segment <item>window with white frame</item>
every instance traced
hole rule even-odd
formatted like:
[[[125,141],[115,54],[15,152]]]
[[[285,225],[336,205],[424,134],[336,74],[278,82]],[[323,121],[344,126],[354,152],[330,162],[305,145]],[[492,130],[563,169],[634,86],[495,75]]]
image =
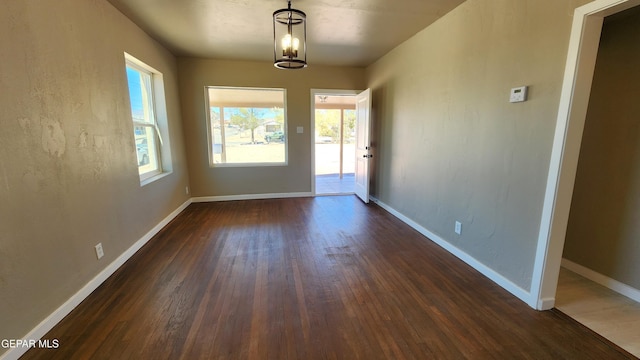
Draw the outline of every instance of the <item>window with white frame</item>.
[[[163,152],[163,137],[160,127],[164,126],[166,131],[166,112],[162,78],[162,74],[126,53],[125,55],[126,69],[133,125],[133,131],[137,157],[138,172],[142,183],[163,172]]]
[[[209,156],[211,166],[250,166],[281,165],[287,163],[287,135],[285,97],[285,89],[255,88],[241,88],[219,87],[210,86],[206,88],[208,122]]]

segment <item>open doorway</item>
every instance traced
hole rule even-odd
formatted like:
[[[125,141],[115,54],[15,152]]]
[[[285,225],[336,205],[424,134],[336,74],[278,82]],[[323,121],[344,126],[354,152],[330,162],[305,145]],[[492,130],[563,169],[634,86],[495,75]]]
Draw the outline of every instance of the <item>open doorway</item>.
[[[539,239],[533,273],[529,304],[539,310],[551,309],[554,305],[557,285],[576,173],[582,137],[604,17],[612,15],[640,4],[640,0],[602,0],[591,2],[576,9],[574,15],[556,124],[539,233]]]
[[[313,146],[314,161],[313,172],[313,186],[315,195],[332,195],[353,194],[355,187],[355,150],[356,100],[354,91],[332,90],[312,90]]]
[[[619,79],[611,89],[611,83],[600,89],[594,76],[601,38],[609,37],[602,30],[606,18],[612,19],[614,15],[628,16],[621,13],[640,4],[640,0],[602,0],[589,3],[576,9],[574,19],[553,146],[543,213],[540,229],[540,238],[531,292],[533,306],[539,309],[547,309],[554,306],[581,322],[576,308],[570,309],[571,303],[582,305],[586,304],[585,294],[603,293],[603,286],[597,290],[589,286],[586,291],[558,289],[558,284],[561,262],[565,278],[560,283],[584,283],[588,279],[624,294],[631,300],[640,294],[633,286],[638,286],[638,280],[636,271],[621,273],[620,269],[628,270],[622,261],[637,254],[637,240],[630,248],[613,250],[610,244],[614,243],[616,226],[596,224],[597,231],[587,228],[588,222],[579,212],[603,211],[601,206],[594,203],[600,200],[592,196],[595,192],[602,192],[606,201],[628,202],[626,186],[614,185],[616,191],[623,189],[626,195],[618,196],[600,186],[592,186],[597,178],[585,171],[589,168],[578,164],[579,159],[597,160],[604,159],[605,165],[595,169],[610,178],[615,176],[612,172],[621,160],[616,156],[599,151],[594,154],[590,142],[604,140],[600,135],[605,135],[609,141],[617,136],[633,141],[632,147],[637,148],[637,138],[629,138],[629,134],[637,134],[637,116],[632,117],[635,132],[617,128],[619,119],[627,121],[628,115],[618,116],[624,107],[611,102],[610,96],[616,97],[629,91]],[[596,308],[609,311],[603,315],[605,321],[614,321],[611,327],[620,335],[623,322],[609,312],[613,309],[598,298]],[[605,94],[609,111],[595,108],[590,96],[599,92]],[[607,246],[597,247],[587,243],[598,231],[605,236]],[[615,259],[609,257],[605,262],[592,260],[608,253],[615,253],[624,255]],[[599,311],[582,307],[582,311],[592,320]],[[622,317],[626,320],[631,318],[630,306],[625,306]],[[632,344],[638,344],[637,330],[630,330]],[[621,150],[624,144],[613,140],[612,150]],[[582,196],[583,205],[575,206],[571,203],[580,202],[580,191],[584,194],[586,189],[586,196]],[[621,63],[636,64],[627,56],[623,56]],[[573,257],[575,262],[563,260],[563,251],[569,257]],[[599,117],[596,122],[585,123],[588,117]],[[632,106],[637,96],[631,95],[631,101],[622,99]],[[605,81],[617,81],[609,74],[605,74]],[[632,42],[617,49],[634,48]],[[606,213],[610,220],[612,215],[620,222],[619,215]],[[609,70],[613,67],[623,68],[619,64],[607,66]],[[615,339],[609,339],[632,352]],[[621,151],[622,158],[632,155]],[[606,337],[600,329],[591,328]],[[621,77],[626,78],[630,76],[627,72]],[[630,263],[636,266],[637,258]],[[582,275],[576,278],[571,272]],[[639,321],[629,321],[633,326]],[[626,30],[619,34],[628,35]],[[578,238],[577,242],[569,238]]]
[[[640,35],[640,6],[608,16],[604,19],[582,139],[563,251],[562,265],[556,295],[556,308],[612,341],[636,356],[640,356],[640,244],[640,224],[637,220],[640,209],[640,125],[640,106],[636,103],[640,92],[640,72],[636,71],[640,58],[640,50],[636,45]]]

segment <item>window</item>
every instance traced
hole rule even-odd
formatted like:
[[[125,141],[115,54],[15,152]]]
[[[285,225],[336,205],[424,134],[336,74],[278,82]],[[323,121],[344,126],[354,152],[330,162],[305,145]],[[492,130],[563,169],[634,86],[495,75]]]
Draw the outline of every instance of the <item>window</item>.
[[[236,88],[218,87],[206,87],[208,123],[209,157],[211,166],[247,166],[278,165],[287,164],[287,143],[285,97],[285,89]]]
[[[167,124],[163,83],[161,74],[128,54],[125,54],[126,69],[133,125],[133,132],[137,156],[138,171],[142,183],[148,182],[152,178],[163,173],[163,163],[168,165],[168,152],[163,140],[166,135]],[[164,136],[160,128],[164,128]]]

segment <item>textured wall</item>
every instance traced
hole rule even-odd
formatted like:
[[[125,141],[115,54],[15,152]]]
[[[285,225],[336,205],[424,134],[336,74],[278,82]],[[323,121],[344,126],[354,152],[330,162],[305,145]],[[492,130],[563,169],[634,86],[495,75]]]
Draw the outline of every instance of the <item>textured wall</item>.
[[[365,88],[364,68],[326,67],[311,64],[307,69],[292,71],[278,70],[270,63],[212,60],[189,58],[179,58],[178,63],[180,78],[180,92],[188,154],[191,184],[194,196],[217,196],[255,194],[311,192],[311,150],[312,142],[310,130],[311,102],[311,89],[337,89],[356,90]],[[287,90],[288,166],[236,167],[209,167],[204,90],[205,86],[261,87],[270,88],[283,88]],[[297,134],[296,129],[299,125],[304,128],[304,134]]]
[[[640,290],[640,194],[640,75],[640,8],[635,8],[606,19],[602,34],[583,137],[563,257]]]
[[[462,250],[526,291],[530,289],[543,201],[573,13],[575,7],[588,1],[552,0],[469,0],[385,56],[367,69],[369,84],[373,91],[373,120],[375,124],[375,175],[373,191],[379,199]],[[528,102],[512,104],[508,102],[510,87],[530,85]],[[455,220],[462,221],[462,235],[454,234]]]
[[[23,337],[136,241],[187,200],[184,189],[188,182],[177,92],[176,59],[104,0],[64,0],[58,1],[4,0],[0,14],[0,217],[0,339],[14,339]],[[125,50],[164,73],[173,163],[173,174],[144,187],[140,187],[124,65]],[[93,248],[99,241],[104,245],[105,257],[97,261]]]

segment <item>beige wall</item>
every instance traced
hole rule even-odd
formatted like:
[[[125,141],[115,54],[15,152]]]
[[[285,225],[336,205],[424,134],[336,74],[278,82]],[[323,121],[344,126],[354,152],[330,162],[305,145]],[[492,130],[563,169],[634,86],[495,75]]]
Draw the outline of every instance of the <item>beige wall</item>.
[[[10,0],[3,1],[0,13],[0,184],[0,339],[20,339],[60,306],[136,241],[187,200],[184,189],[188,182],[177,91],[177,71],[175,58],[104,0]],[[123,55],[125,50],[164,74],[170,137],[173,148],[173,174],[141,188],[139,181]],[[106,255],[100,260],[96,259],[93,246],[101,241]]]
[[[376,169],[373,190],[376,197],[485,265],[524,290],[530,291],[543,200],[573,12],[576,6],[588,1],[552,0],[469,0],[385,56],[367,69],[369,84],[373,91]],[[512,104],[508,102],[510,87],[530,85],[528,102]],[[462,236],[454,233],[455,220],[462,221]]]
[[[640,290],[640,101],[640,47],[640,8],[636,8],[607,19],[602,33],[581,149],[563,257]]]
[[[363,68],[325,67],[311,64],[307,69],[287,71],[276,69],[271,63],[212,60],[189,58],[179,58],[178,63],[180,78],[180,92],[189,164],[192,193],[194,197],[257,194],[271,194],[311,192],[311,138],[310,125],[311,103],[310,92],[312,88],[356,90],[364,88],[365,83],[364,76],[365,72]],[[204,90],[205,86],[260,87],[283,88],[287,89],[288,162],[288,166],[234,167],[209,168]],[[297,126],[301,126],[305,129],[303,134],[296,133]]]

